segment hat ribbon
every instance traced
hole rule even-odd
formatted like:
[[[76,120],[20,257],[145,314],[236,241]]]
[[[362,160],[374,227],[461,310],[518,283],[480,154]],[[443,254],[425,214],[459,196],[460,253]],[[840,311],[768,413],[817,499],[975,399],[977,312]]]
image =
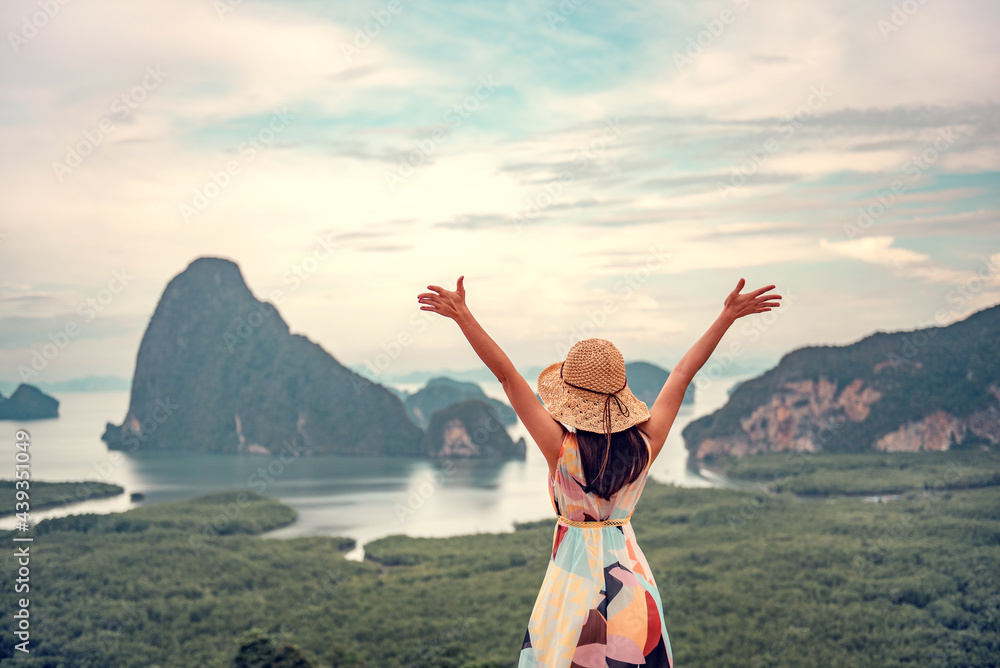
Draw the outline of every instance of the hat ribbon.
[[[563,382],[572,387],[594,393],[606,395],[605,404],[603,414],[604,422],[607,441],[605,454],[600,471],[597,476],[598,480],[604,472],[610,449],[611,419],[611,413],[610,404],[612,397],[617,404],[620,414],[625,417],[629,417],[629,411],[627,406],[625,406],[617,396],[617,393],[622,391],[627,385],[627,375],[624,385],[613,393],[602,392],[576,385],[565,380],[563,376],[563,368],[565,361],[560,366],[560,377]]]

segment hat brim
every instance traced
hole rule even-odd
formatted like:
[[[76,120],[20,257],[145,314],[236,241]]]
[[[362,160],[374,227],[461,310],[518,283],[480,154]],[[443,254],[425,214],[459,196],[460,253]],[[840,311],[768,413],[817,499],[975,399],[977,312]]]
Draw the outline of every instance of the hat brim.
[[[604,414],[606,395],[576,388],[565,383],[560,376],[560,368],[563,362],[556,362],[545,368],[539,375],[537,383],[538,394],[546,408],[555,419],[579,429],[599,433],[605,433]],[[612,398],[611,405],[611,433],[623,431],[648,419],[649,413],[647,405],[636,397],[627,386],[616,394],[626,410],[627,416],[620,411],[616,402]]]

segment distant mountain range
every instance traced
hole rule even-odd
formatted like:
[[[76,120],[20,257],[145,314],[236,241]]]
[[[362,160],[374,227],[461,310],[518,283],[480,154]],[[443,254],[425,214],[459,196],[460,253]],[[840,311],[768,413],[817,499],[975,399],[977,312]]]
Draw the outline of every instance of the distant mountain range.
[[[835,452],[944,450],[955,448],[995,448],[1000,441],[1000,305],[983,310],[949,326],[894,333],[879,332],[848,346],[805,347],[786,354],[777,366],[756,378],[739,383],[722,409],[689,423],[682,433],[693,463],[722,455],[738,456],[769,451],[831,451]]]
[[[33,382],[32,385],[49,394],[60,393],[109,391],[128,391],[131,385],[130,379],[114,375],[89,375],[84,377],[61,381],[49,382]],[[18,384],[10,383],[0,383],[0,393],[12,393],[16,388]]]
[[[460,382],[484,382],[495,381],[495,377],[484,364],[481,368],[458,370],[447,369],[433,370],[422,370],[390,375],[385,372],[378,377],[384,384],[424,384],[437,377],[445,377]],[[361,375],[371,378],[371,371],[368,365],[361,363],[348,367]],[[535,377],[542,369],[538,368]]]
[[[421,429],[427,429],[434,413],[457,403],[471,399],[476,399],[488,403],[496,412],[500,420],[507,425],[515,425],[518,419],[516,413],[507,403],[488,397],[477,383],[457,381],[451,378],[438,377],[429,379],[424,387],[413,393],[394,390],[403,401],[409,416]],[[630,390],[642,401],[651,406],[661,390],[669,375],[668,371],[654,364],[646,362],[626,363],[626,373]],[[695,389],[692,384],[686,391],[683,404],[693,403]]]
[[[426,383],[437,377],[446,377],[452,380],[477,383],[482,382],[495,382],[495,378],[485,365],[480,368],[463,370],[423,370],[394,375],[383,374],[380,378],[386,384],[415,384]],[[728,365],[720,376],[743,376],[761,372],[773,365],[773,359],[757,358],[741,364]],[[517,370],[533,386],[538,376],[544,368],[543,366],[531,366]],[[349,367],[360,374],[370,378],[370,368],[363,363]],[[634,365],[649,364],[658,368],[667,373],[666,369],[650,362],[634,362],[626,364],[629,369]],[[693,401],[694,393],[693,386],[685,396],[684,404]],[[633,385],[633,377],[629,371],[628,380],[631,389]],[[657,393],[662,387],[662,383],[656,389]]]

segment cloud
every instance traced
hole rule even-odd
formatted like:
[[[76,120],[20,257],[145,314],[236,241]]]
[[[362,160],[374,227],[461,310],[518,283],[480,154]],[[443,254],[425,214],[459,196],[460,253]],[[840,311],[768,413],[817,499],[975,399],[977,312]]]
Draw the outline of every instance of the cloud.
[[[884,264],[896,267],[928,262],[929,258],[926,254],[916,252],[892,246],[894,239],[888,236],[875,236],[839,242],[829,242],[825,239],[820,240],[821,247],[831,250],[844,256],[876,264]]]
[[[825,239],[820,239],[820,247],[842,256],[868,263],[892,268],[900,276],[916,278],[931,282],[948,284],[960,283],[967,278],[970,274],[943,267],[933,262],[929,255],[903,248],[893,246],[895,239],[890,236],[869,236],[858,239],[832,242]]]
[[[358,250],[365,252],[391,253],[411,250],[415,247],[413,245],[395,244],[385,244],[381,245],[376,245],[361,247]]]
[[[652,313],[671,302],[678,281],[691,285],[691,321],[707,315],[715,284],[744,269],[828,286],[849,262],[862,263],[896,277],[875,317],[911,318],[922,304],[905,288],[909,279],[939,283],[968,278],[963,261],[997,245],[1000,201],[991,186],[1000,171],[1000,107],[992,90],[1000,75],[1000,52],[992,32],[998,6],[982,0],[928,3],[886,40],[876,27],[888,6],[827,0],[800,6],[764,0],[747,3],[582,4],[555,26],[545,18],[555,3],[409,3],[361,52],[345,58],[343,48],[371,18],[371,8],[351,3],[242,3],[221,20],[206,0],[97,0],[69,4],[19,52],[1,52],[0,176],[6,187],[0,205],[0,262],[19,287],[0,290],[0,317],[60,317],[125,260],[138,279],[115,304],[115,316],[145,320],[167,281],[198,255],[216,254],[237,259],[256,295],[286,289],[281,311],[297,330],[327,336],[333,353],[355,360],[408,325],[416,287],[465,274],[504,340],[519,340],[528,331],[562,337],[613,285],[643,262],[643,249],[660,244],[674,255],[608,325],[635,341],[651,342],[676,325]],[[867,206],[931,146],[942,128],[954,128],[957,139],[928,166],[862,240],[832,239]],[[155,64],[169,74],[59,183],[51,170]],[[394,191],[386,186],[386,174],[442,124],[444,115],[474,92],[482,75],[502,83],[487,99],[480,100]],[[746,6],[682,71],[672,61],[721,9]],[[295,120],[250,161],[241,155],[240,144],[266,127],[273,109],[287,105]],[[292,292],[281,278],[310,254],[318,239],[331,239],[339,248]],[[177,207],[207,189],[233,159],[242,168],[188,225]],[[458,341],[443,336],[421,343],[435,351],[399,359],[401,367],[445,361]],[[326,316],[332,297],[368,326],[339,332]],[[36,0],[15,0],[0,6],[0,22],[12,27],[38,8]],[[541,363],[553,351],[533,338],[518,349]],[[857,316],[838,313],[823,324],[848,330]],[[838,286],[840,302],[849,304],[866,286]],[[17,334],[22,343],[47,334],[42,322]],[[531,204],[540,210],[519,228],[511,222]],[[105,363],[122,347],[120,336],[105,355],[79,344]],[[722,198],[718,187],[742,175],[746,180]],[[365,291],[344,291],[345,283],[364,275]],[[617,119],[622,132],[601,141],[608,122]]]
[[[450,229],[456,229],[471,230],[488,228],[507,227],[511,227],[513,224],[510,217],[496,214],[464,214],[455,217],[450,220],[436,223],[435,226]]]
[[[808,227],[801,224],[769,221],[761,221],[759,222],[738,222],[721,224],[717,226],[715,230],[699,235],[698,238],[707,240],[716,239],[722,240],[742,236],[766,236],[792,234],[802,235]]]
[[[0,340],[0,349],[9,350],[29,350],[33,347],[52,344],[61,349],[67,346],[76,347],[75,342],[79,340],[116,338],[140,333],[148,322],[149,316],[139,317],[104,314],[91,320],[74,314],[57,316],[31,317],[0,317],[0,331],[4,332]]]
[[[940,238],[942,229],[950,230],[957,234],[968,235],[995,242],[996,231],[1000,228],[1000,212],[981,209],[954,213],[950,212],[943,212],[922,213],[922,209],[914,207],[910,212],[910,217],[895,221],[879,223],[882,229],[898,236],[904,235],[908,238],[931,237]]]

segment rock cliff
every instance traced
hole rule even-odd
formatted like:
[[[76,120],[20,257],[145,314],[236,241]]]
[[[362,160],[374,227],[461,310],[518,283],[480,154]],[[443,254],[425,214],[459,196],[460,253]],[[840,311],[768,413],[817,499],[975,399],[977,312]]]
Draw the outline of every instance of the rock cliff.
[[[1000,306],[994,306],[946,327],[933,327],[910,332],[877,333],[848,346],[803,348],[786,354],[775,368],[758,377],[740,384],[722,409],[690,423],[682,433],[693,462],[721,455],[737,456],[772,451],[911,451],[974,447],[995,447],[1000,441]]]
[[[102,437],[112,449],[130,450],[169,449],[211,452],[268,454],[288,451],[309,454],[415,455],[420,452],[422,433],[407,417],[401,401],[391,391],[347,369],[317,344],[300,335],[293,334],[272,304],[257,300],[247,288],[237,264],[221,258],[203,257],[194,261],[168,284],[143,335],[136,362],[129,408],[121,426],[109,423]]]

